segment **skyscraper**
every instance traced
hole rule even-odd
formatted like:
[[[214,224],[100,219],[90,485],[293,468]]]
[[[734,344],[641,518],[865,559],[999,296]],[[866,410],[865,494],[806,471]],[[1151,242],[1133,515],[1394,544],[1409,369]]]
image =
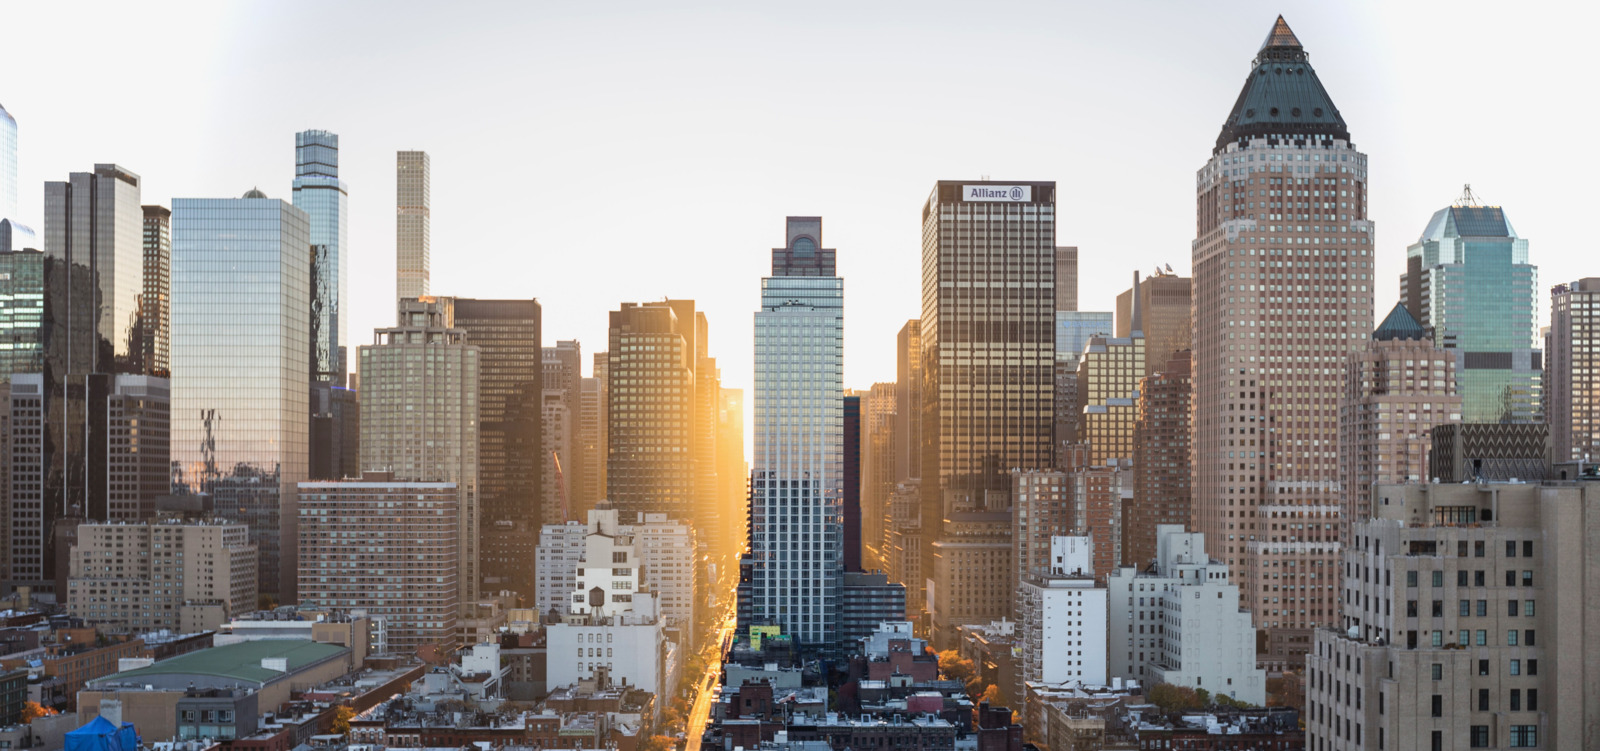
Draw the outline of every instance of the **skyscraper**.
[[[1081,439],[1079,433],[1082,422],[1082,406],[1080,402],[1079,364],[1091,338],[1110,336],[1115,329],[1113,312],[1065,311],[1057,310],[1055,314],[1055,363],[1053,377],[1053,467],[1068,472],[1077,465],[1069,460],[1075,446]]]
[[[723,387],[719,389],[720,404],[718,418],[717,454],[718,458],[718,502],[724,507],[722,537],[741,547],[748,534],[749,469],[745,454],[744,427],[744,390]],[[723,565],[718,571],[719,577],[732,571],[734,567]]]
[[[1228,563],[1259,628],[1267,630],[1270,665],[1289,665],[1307,652],[1311,628],[1334,623],[1339,485],[1336,439],[1344,360],[1361,343],[1372,322],[1372,224],[1367,218],[1367,159],[1354,147],[1344,120],[1316,76],[1303,46],[1280,16],[1261,47],[1206,165],[1196,175],[1198,237],[1193,243],[1194,349],[1194,522],[1209,542],[1211,554]]]
[[[296,484],[306,477],[308,452],[310,323],[309,216],[289,203],[252,190],[239,199],[173,199],[172,411],[173,492],[210,492],[219,515],[247,523],[260,553],[260,591],[282,603],[294,602],[297,566],[297,527]],[[240,314],[241,301],[250,301],[248,315]]]
[[[397,155],[397,296],[401,298],[415,298],[429,294],[430,270],[430,212],[429,157],[425,151],[399,151]]]
[[[99,163],[91,173],[72,173],[67,181],[45,183],[44,254],[7,253],[20,279],[15,279],[12,322],[22,326],[8,332],[13,399],[11,457],[13,480],[9,501],[13,585],[27,583],[41,592],[54,590],[67,577],[55,564],[68,560],[57,540],[68,539],[77,519],[107,520],[112,517],[112,495],[108,482],[108,463],[127,458],[111,452],[107,410],[118,375],[142,372],[139,316],[142,309],[143,261],[139,176],[119,166]]]
[[[1138,289],[1141,326],[1146,344],[1146,363],[1144,377],[1158,372],[1175,352],[1187,350],[1191,347],[1191,279],[1157,268],[1155,275],[1147,277],[1117,296],[1115,337],[1127,337],[1131,334],[1134,290]]]
[[[1398,303],[1372,334],[1367,347],[1352,353],[1347,363],[1345,394],[1341,406],[1339,456],[1344,494],[1341,516],[1342,541],[1348,546],[1350,526],[1371,517],[1371,495],[1374,484],[1398,484],[1429,481],[1428,455],[1436,425],[1461,422],[1462,399],[1455,393],[1454,359],[1449,352],[1437,347],[1428,333],[1403,305]]]
[[[293,204],[307,213],[310,221],[311,267],[312,380],[344,387],[347,368],[348,321],[341,311],[342,302],[348,297],[347,242],[348,195],[345,184],[338,176],[339,136],[322,130],[309,130],[296,133],[296,168],[292,191]]]
[[[72,327],[65,342],[68,353],[63,365],[56,364],[56,374],[135,372],[141,340],[135,335],[144,287],[143,211],[140,202],[140,176],[115,164],[96,164],[93,172],[72,173],[67,181],[45,183],[44,248],[46,255],[65,263],[71,275],[85,274],[94,299],[80,299],[76,293],[82,285],[68,281],[64,299],[55,303],[87,311],[86,328]]]
[[[922,210],[923,252],[921,339],[923,464],[921,516],[925,574],[934,572],[931,543],[939,539],[948,512],[1007,508],[1012,469],[1047,469],[1053,460],[1055,335],[1055,183],[1047,182],[938,181]]]
[[[368,472],[358,480],[301,483],[300,525],[303,562],[299,572],[302,600],[314,608],[362,609],[385,620],[389,646],[408,653],[424,646],[454,647],[461,600],[461,584],[458,486],[450,482],[408,482],[395,480],[390,473]]]
[[[920,319],[911,319],[906,322],[898,333],[896,342],[897,376],[895,384],[896,444],[895,482],[900,483],[912,481],[921,477],[923,431],[922,426],[923,403],[922,394],[923,389]],[[920,591],[920,585],[911,587]]]
[[[883,570],[881,554],[887,501],[896,484],[896,409],[897,385],[893,383],[874,383],[863,399],[862,416],[862,464],[861,487],[863,559],[865,568]]]
[[[608,419],[607,498],[627,519],[640,513],[665,513],[671,518],[692,519],[694,484],[693,446],[695,338],[693,301],[668,301],[623,304],[610,314],[607,373],[609,382]]]
[[[137,375],[71,374],[59,381],[48,372],[16,373],[10,378],[9,449],[11,492],[2,500],[7,510],[5,525],[13,576],[11,586],[30,585],[40,592],[54,591],[64,600],[67,571],[59,565],[69,559],[60,541],[72,539],[76,525],[83,521],[114,522],[135,521],[153,516],[156,497],[168,493],[169,451],[169,380]],[[53,394],[47,387],[53,383],[59,388]]]
[[[787,217],[784,247],[772,249],[772,275],[762,280],[762,309],[755,314],[754,412],[755,452],[752,469],[750,548],[752,560],[749,625],[777,624],[803,644],[832,643],[837,637],[843,566],[843,456],[844,432],[842,362],[843,328],[843,280],[836,275],[835,250],[822,247],[821,217]]]
[[[576,427],[575,458],[577,481],[571,485],[574,518],[582,516],[603,498],[601,490],[601,469],[604,459],[602,452],[601,436],[605,429],[602,421],[601,386],[597,377],[580,378],[580,404]]]
[[[1528,241],[1518,236],[1500,207],[1479,205],[1469,188],[1456,203],[1435,213],[1420,238],[1407,249],[1407,271],[1401,276],[1401,301],[1424,328],[1431,330],[1434,343],[1454,354],[1457,389],[1462,399],[1462,421],[1469,423],[1527,423],[1544,421],[1540,412],[1541,353],[1537,348],[1537,268],[1529,262]]]
[[[448,299],[451,317],[446,326],[464,331],[468,342],[480,350],[481,372],[478,393],[480,454],[480,500],[483,518],[491,520],[523,520],[528,522],[528,546],[537,545],[542,481],[541,404],[543,391],[542,362],[542,307],[536,299],[504,299],[437,298],[442,303]],[[531,592],[531,582],[527,590],[515,587],[518,592]]]
[[[1142,568],[1157,557],[1158,526],[1166,524],[1187,528],[1191,522],[1191,428],[1190,413],[1192,383],[1188,350],[1174,354],[1156,373],[1141,379],[1134,436],[1134,500],[1126,511],[1127,521],[1124,527],[1124,564]]]
[[[139,320],[140,341],[139,372],[170,378],[171,296],[171,211],[165,207],[157,205],[142,206],[143,218],[143,284]]]
[[[1088,444],[1089,465],[1127,464],[1134,457],[1133,438],[1139,382],[1146,372],[1146,340],[1142,325],[1142,303],[1136,299],[1131,311],[1128,336],[1122,337],[1090,336],[1079,359],[1076,389],[1079,409],[1078,441]],[[1134,272],[1135,288],[1138,288],[1138,273]]]
[[[1055,295],[1055,312],[1074,312],[1078,310],[1078,262],[1079,250],[1075,245],[1055,248],[1055,274],[1056,278]]]
[[[0,251],[13,251],[36,246],[37,242],[32,229],[19,221],[18,190],[18,130],[15,118],[0,104]]]
[[[453,483],[458,501],[457,518],[460,594],[462,604],[475,604],[478,596],[480,535],[479,445],[481,349],[470,342],[464,330],[450,326],[450,298],[400,299],[398,326],[375,331],[375,344],[360,347],[361,399],[361,465],[364,472],[385,472],[401,483]]]
[[[1550,435],[1554,461],[1600,461],[1600,351],[1589,345],[1600,333],[1600,278],[1588,277],[1566,284],[1557,285],[1551,289],[1551,322],[1545,356],[1545,416],[1550,426]]]
[[[542,476],[542,521],[548,523],[581,518],[572,514],[573,502],[583,483],[578,455],[580,447],[579,437],[582,403],[582,356],[580,342],[573,340],[564,340],[551,347],[542,347]]]
[[[843,415],[841,463],[840,471],[842,488],[841,504],[843,571],[861,572],[863,525],[861,501],[863,427],[862,412],[862,393],[852,390],[846,390],[842,401]]]

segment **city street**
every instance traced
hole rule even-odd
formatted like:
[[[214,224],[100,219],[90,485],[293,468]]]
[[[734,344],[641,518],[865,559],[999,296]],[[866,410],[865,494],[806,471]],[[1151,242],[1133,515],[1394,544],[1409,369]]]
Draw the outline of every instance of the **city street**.
[[[707,669],[697,685],[698,692],[688,716],[685,747],[686,751],[698,751],[700,740],[709,718],[710,704],[722,664],[722,645],[732,633],[737,621],[732,612],[725,616],[722,626],[717,630],[715,638],[707,646]]]

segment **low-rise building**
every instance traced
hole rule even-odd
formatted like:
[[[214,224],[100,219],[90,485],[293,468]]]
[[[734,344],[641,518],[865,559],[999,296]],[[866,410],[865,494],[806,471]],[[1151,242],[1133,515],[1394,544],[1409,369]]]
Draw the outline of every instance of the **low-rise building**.
[[[260,718],[291,699],[292,693],[348,674],[355,669],[350,648],[301,640],[258,640],[202,650],[91,680],[77,695],[80,709],[86,715],[100,712],[101,704],[109,700],[119,702],[124,720],[134,723],[144,737],[152,739],[240,738],[260,731]]]
[[[1105,579],[1109,598],[1107,625],[1109,670],[1110,677],[1143,683],[1161,682],[1201,689],[1259,707],[1266,702],[1265,673],[1256,665],[1256,633],[1248,612],[1239,608],[1240,592],[1230,579],[1228,565],[1208,557],[1203,533],[1185,532],[1181,525],[1159,525],[1156,530],[1156,560],[1148,569],[1120,568]]]
[[[883,622],[903,622],[906,617],[906,589],[904,585],[889,580],[887,574],[878,571],[868,572],[855,572],[845,571],[843,575],[840,600],[840,642],[847,647],[853,647],[862,638],[873,634]]]

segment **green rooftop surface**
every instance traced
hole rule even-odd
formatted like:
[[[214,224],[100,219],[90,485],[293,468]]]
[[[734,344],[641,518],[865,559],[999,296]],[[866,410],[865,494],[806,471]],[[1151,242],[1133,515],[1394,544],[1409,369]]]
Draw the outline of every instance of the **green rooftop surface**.
[[[301,639],[265,639],[215,647],[185,654],[158,662],[150,666],[115,674],[101,681],[126,682],[149,676],[184,674],[213,675],[258,684],[265,684],[283,673],[261,667],[262,660],[269,658],[286,658],[290,673],[347,650],[339,645],[319,643]]]

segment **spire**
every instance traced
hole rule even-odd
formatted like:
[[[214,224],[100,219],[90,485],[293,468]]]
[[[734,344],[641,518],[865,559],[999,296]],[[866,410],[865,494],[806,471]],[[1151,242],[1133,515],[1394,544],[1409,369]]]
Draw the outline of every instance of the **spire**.
[[[1250,72],[1216,142],[1216,151],[1220,153],[1231,143],[1263,137],[1287,145],[1350,140],[1349,131],[1338,110],[1318,78],[1300,41],[1280,15],[1254,59]]]
[[[1275,47],[1299,49],[1303,49],[1302,45],[1290,28],[1281,14],[1280,14],[1258,52]]]
[[[1131,291],[1132,305],[1130,328],[1130,336],[1143,337],[1142,322],[1142,308],[1141,304],[1142,292],[1140,288],[1140,278],[1139,273],[1136,269],[1133,273],[1133,286]]]

